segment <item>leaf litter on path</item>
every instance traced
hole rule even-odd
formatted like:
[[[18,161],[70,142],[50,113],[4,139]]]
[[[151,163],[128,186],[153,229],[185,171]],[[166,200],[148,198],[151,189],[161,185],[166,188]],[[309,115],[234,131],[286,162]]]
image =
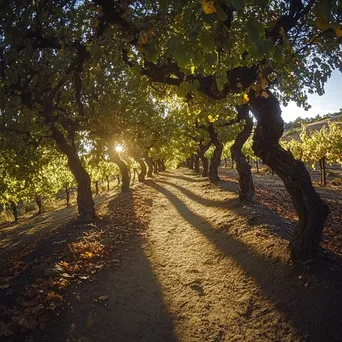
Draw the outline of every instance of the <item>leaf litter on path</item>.
[[[147,201],[145,192],[138,187],[127,194],[119,194],[113,199],[102,204],[98,209],[99,214],[104,219],[98,219],[95,224],[87,225],[84,231],[81,224],[77,224],[77,234],[75,234],[75,226],[72,220],[59,228],[68,231],[74,232],[71,237],[67,236],[63,239],[56,240],[53,233],[25,246],[19,251],[9,251],[7,256],[10,266],[2,268],[0,283],[1,296],[5,298],[5,305],[0,306],[0,337],[7,337],[28,332],[38,328],[43,329],[50,315],[62,308],[65,296],[72,286],[86,280],[91,280],[94,275],[106,267],[114,268],[120,266],[120,260],[112,258],[113,253],[119,250],[135,235],[144,235],[144,231],[149,221],[151,204]],[[52,241],[51,247],[43,256],[27,262],[21,260],[32,252],[36,253],[40,247],[40,241]],[[103,303],[108,300],[109,296],[103,295],[96,300]],[[28,272],[29,276],[24,276]]]

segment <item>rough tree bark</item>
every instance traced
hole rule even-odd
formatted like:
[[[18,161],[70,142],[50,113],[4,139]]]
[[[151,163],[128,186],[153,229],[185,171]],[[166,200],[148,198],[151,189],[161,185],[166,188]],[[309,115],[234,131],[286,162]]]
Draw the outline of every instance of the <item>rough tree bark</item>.
[[[211,142],[207,143],[208,144],[203,144],[203,141],[200,141],[197,153],[198,154],[200,159],[201,159],[202,165],[202,177],[208,177],[208,172],[209,164],[208,159],[205,155],[206,151],[208,150],[211,145]]]
[[[194,170],[194,157],[192,154],[192,156],[188,158],[188,168],[192,170]]]
[[[199,155],[198,154],[194,154],[194,171],[198,173],[200,172],[199,157]]]
[[[68,208],[70,205],[70,191],[68,186],[66,184],[65,188],[66,198],[66,204]]]
[[[107,191],[110,191],[110,183],[109,176],[104,177],[106,178],[107,186]]]
[[[139,182],[141,182],[145,181],[146,173],[147,175],[147,170],[145,162],[141,159],[137,160],[138,164],[139,162],[140,168],[140,172],[138,174],[138,178]]]
[[[151,157],[150,157],[146,154],[144,158],[148,168],[147,172],[147,176],[149,177],[153,177],[153,161]]]
[[[160,159],[157,160],[158,172],[163,172],[164,170],[163,169],[162,160]]]
[[[140,168],[140,172],[137,172],[139,182],[143,182],[145,179],[147,172],[146,164],[137,151],[132,145],[128,145],[128,152],[131,157],[139,164]],[[134,169],[134,180],[135,178],[135,171],[137,171],[137,169]],[[146,155],[145,153],[145,159],[146,157],[147,153]]]
[[[38,207],[38,215],[41,215],[42,214],[44,210],[43,209],[43,200],[41,196],[42,195],[37,195],[35,198],[36,203]]]
[[[167,167],[166,169],[166,163],[165,159],[161,159],[161,163],[162,171],[166,171]]]
[[[93,201],[91,189],[91,181],[89,175],[84,168],[77,152],[76,146],[73,144],[69,144],[63,134],[55,127],[51,125],[51,129],[53,137],[59,150],[64,153],[67,157],[68,161],[68,165],[77,182],[77,197],[78,211],[80,216],[80,220],[84,222],[91,222],[95,217],[94,201]]]
[[[12,200],[9,201],[9,202],[14,218],[15,222],[19,221],[18,220],[18,213],[17,204]]]
[[[95,184],[96,195],[99,195],[99,181],[96,181]]]
[[[135,180],[135,174],[137,174],[139,183],[140,182],[143,182],[145,180],[146,174],[146,166],[145,162],[141,159],[137,157],[134,157],[135,161],[139,164],[140,168],[140,172],[139,173],[137,168],[134,168],[133,170],[134,178]]]
[[[158,165],[157,161],[153,161],[153,170],[154,174],[158,174]]]
[[[121,175],[121,188],[122,192],[128,191],[129,190],[130,182],[129,170],[125,162],[121,159],[119,155],[113,148],[109,148],[109,147],[113,145],[109,144],[108,143],[108,152],[110,160],[115,163],[119,167]]]
[[[218,173],[218,168],[220,165],[221,157],[223,149],[223,144],[219,141],[217,132],[215,130],[213,124],[208,124],[210,125],[206,128],[209,134],[211,142],[215,147],[213,154],[213,155],[210,160],[209,169],[209,178],[210,182],[214,183],[221,179],[219,178]]]
[[[324,157],[319,160],[320,170],[320,178],[321,184],[322,186],[326,186],[327,183],[326,178],[326,157]]]
[[[313,187],[310,176],[303,163],[295,159],[291,153],[283,149],[279,144],[279,140],[283,133],[283,121],[281,117],[281,111],[279,103],[275,96],[269,91],[267,91],[268,98],[257,96],[254,92],[250,92],[249,97],[253,113],[257,120],[257,126],[254,135],[253,149],[256,156],[260,157],[263,163],[269,166],[283,181],[286,189],[290,194],[292,198],[294,206],[299,218],[299,223],[295,230],[290,246],[292,259],[298,262],[307,262],[317,257],[323,229],[325,221],[329,213],[329,208],[322,200]]]
[[[251,172],[251,168],[244,155],[242,151],[242,147],[249,137],[252,131],[253,127],[253,121],[249,114],[249,105],[245,105],[237,107],[238,115],[238,120],[245,120],[245,124],[241,132],[237,136],[234,143],[230,149],[232,156],[236,163],[236,167],[239,175],[239,197],[241,201],[252,201],[255,191]]]

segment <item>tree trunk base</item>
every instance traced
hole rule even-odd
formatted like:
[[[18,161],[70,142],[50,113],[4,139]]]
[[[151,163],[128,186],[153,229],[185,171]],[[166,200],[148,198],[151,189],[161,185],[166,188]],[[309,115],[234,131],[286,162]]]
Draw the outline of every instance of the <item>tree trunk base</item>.
[[[92,195],[90,185],[90,178],[88,184],[88,180],[87,180],[83,183],[78,184],[77,199],[78,206],[78,210],[80,215],[79,219],[81,222],[88,223],[93,221],[96,215],[95,216],[94,202],[92,198]]]
[[[239,175],[239,187],[240,185],[239,195],[240,201],[252,202],[255,192],[253,180],[251,172],[251,166],[246,160],[245,156],[242,151],[242,147],[249,137],[252,131],[253,127],[253,123],[252,119],[249,114],[249,106],[247,105],[237,107],[238,115],[239,120],[245,120],[245,124],[243,129],[237,136],[234,143],[231,147],[231,153],[236,163],[236,167]]]
[[[121,186],[121,190],[122,192],[126,192],[130,191],[130,189],[129,185],[126,185],[122,184]]]
[[[205,178],[208,177],[208,170],[203,168],[201,176]]]
[[[239,187],[240,185],[239,197],[240,201],[251,202],[253,201],[255,191],[252,177],[250,169],[250,166],[246,163],[247,164],[242,163],[241,166],[238,161],[237,164],[237,170],[239,174]]]
[[[212,183],[218,183],[216,182],[220,181],[220,177],[218,176],[217,172],[214,172],[211,174],[209,169],[209,176],[208,174],[209,180]]]
[[[220,180],[219,176],[218,175],[218,169],[220,165],[223,148],[223,144],[219,141],[218,137],[218,133],[215,131],[214,126],[210,124],[207,131],[208,131],[210,138],[211,142],[215,147],[213,154],[210,160],[209,169],[209,178],[210,182],[215,183]]]
[[[258,122],[254,135],[253,149],[256,156],[260,157],[263,163],[268,166],[283,180],[285,188],[291,196],[294,206],[299,218],[298,226],[296,227],[290,247],[291,253],[291,257],[295,262],[304,263],[317,258],[320,243],[325,221],[329,213],[329,209],[327,205],[320,197],[313,187],[310,176],[303,163],[297,160],[295,160],[291,152],[284,150],[279,144],[279,140],[283,132],[283,121],[281,117],[281,109],[278,101],[270,91],[267,91],[267,98],[257,96],[256,94],[250,93],[250,100],[253,108],[253,112]]]
[[[202,167],[203,167],[201,176],[204,177],[208,177],[209,175],[209,164],[208,159],[204,156],[202,156],[201,159],[202,163]]]
[[[200,171],[199,164],[199,158],[198,154],[195,154],[194,157],[194,171],[197,173],[201,172]]]

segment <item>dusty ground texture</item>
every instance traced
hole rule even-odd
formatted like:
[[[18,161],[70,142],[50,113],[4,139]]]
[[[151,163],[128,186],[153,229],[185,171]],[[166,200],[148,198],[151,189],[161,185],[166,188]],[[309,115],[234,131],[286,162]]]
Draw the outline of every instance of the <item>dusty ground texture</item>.
[[[298,219],[296,214],[289,194],[284,189],[283,182],[276,175],[256,173],[254,169],[253,178],[256,190],[254,200],[262,206],[281,216],[288,224],[286,229],[282,226],[284,237],[290,240],[293,229]],[[319,185],[319,171],[309,171],[312,178],[316,189],[322,198],[329,206],[331,212],[325,224],[322,241],[322,245],[325,249],[324,252],[329,252],[331,257],[335,255],[342,257],[342,186],[332,186],[329,182],[337,176],[328,177],[329,183],[325,188]],[[225,168],[221,168],[220,173],[222,181],[218,184],[221,188],[238,193],[238,175],[236,169]]]
[[[287,245],[293,222],[285,222],[276,212],[257,203],[247,206],[240,203],[234,190],[235,182],[223,182],[215,187],[186,169],[163,173],[155,180],[150,180],[140,188],[146,202],[151,210],[144,228],[145,234],[132,235],[129,243],[114,255],[115,260],[122,260],[117,268],[104,270],[95,277],[74,287],[66,297],[63,311],[50,320],[44,331],[36,331],[28,338],[32,341],[247,341],[342,341],[342,270],[339,258],[325,258],[310,267],[294,266],[289,263]]]

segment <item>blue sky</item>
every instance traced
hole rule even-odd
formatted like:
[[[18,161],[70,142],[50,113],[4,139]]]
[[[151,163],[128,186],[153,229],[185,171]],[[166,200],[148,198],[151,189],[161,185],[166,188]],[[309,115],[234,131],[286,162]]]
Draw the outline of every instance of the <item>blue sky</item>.
[[[297,107],[297,105],[293,102],[289,103],[287,107],[282,107],[282,116],[285,122],[293,121],[298,117],[313,117],[319,114],[323,115],[324,114],[336,112],[342,107],[342,73],[336,69],[332,74],[325,87],[325,93],[322,97],[314,94],[308,96],[308,103],[312,106],[307,112],[302,108]]]

